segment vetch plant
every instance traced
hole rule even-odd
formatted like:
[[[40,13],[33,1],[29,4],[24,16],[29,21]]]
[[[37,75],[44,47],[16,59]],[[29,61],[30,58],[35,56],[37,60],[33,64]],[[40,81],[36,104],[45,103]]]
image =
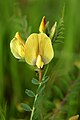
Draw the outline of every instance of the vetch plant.
[[[25,60],[28,64],[36,67],[37,69],[38,74],[39,72],[39,80],[38,80],[34,78],[33,77],[32,82],[34,85],[38,85],[38,87],[36,93],[33,92],[33,91],[26,89],[25,93],[29,96],[32,97],[34,97],[33,107],[32,108],[28,105],[24,103],[21,104],[22,108],[26,111],[31,111],[31,115],[30,120],[34,120],[35,116],[36,107],[38,98],[44,89],[45,87],[46,82],[48,81],[48,76],[47,78],[46,73],[48,69],[47,67],[45,71],[43,75],[43,70],[45,65],[50,63],[50,62],[54,57],[54,51],[52,43],[53,45],[53,39],[56,39],[55,35],[57,26],[57,22],[55,22],[55,23],[51,29],[50,31],[49,28],[49,23],[45,21],[45,15],[42,19],[39,29],[39,32],[41,33],[32,33],[27,39],[25,43],[24,42],[21,37],[18,31],[15,36],[11,41],[10,44],[10,48],[12,53],[15,58]]]

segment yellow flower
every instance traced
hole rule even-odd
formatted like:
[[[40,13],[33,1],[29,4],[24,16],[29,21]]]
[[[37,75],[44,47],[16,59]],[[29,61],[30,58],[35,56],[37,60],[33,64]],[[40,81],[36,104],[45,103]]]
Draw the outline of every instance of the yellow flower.
[[[41,34],[34,33],[29,36],[26,41],[24,45],[24,43],[20,36],[18,32],[17,32],[14,38],[11,40],[10,45],[11,51],[14,56],[15,57],[19,59],[25,59],[26,62],[30,65],[35,65],[39,68],[43,68],[43,65],[47,64],[51,61],[54,56],[54,52],[52,46],[51,39],[44,33],[39,33]]]
[[[11,51],[13,54],[15,58],[20,59],[24,59],[25,54],[24,49],[25,51],[24,47],[24,43],[18,32],[17,32],[14,38],[11,40],[10,45]]]
[[[79,116],[80,115],[77,115],[70,117],[69,120],[78,120]]]

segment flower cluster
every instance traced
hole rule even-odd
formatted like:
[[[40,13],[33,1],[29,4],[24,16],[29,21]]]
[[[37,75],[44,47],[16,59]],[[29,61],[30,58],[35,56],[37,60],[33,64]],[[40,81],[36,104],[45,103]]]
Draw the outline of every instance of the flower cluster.
[[[51,40],[51,38],[47,36],[45,32],[44,32],[46,24],[45,19],[45,17],[43,17],[39,28],[40,33],[39,34],[37,33],[32,33],[27,39],[25,43],[24,42],[20,36],[19,32],[17,32],[15,36],[11,41],[10,43],[10,47],[11,51],[15,58],[19,59],[23,59],[30,65],[37,66],[37,68],[43,68],[44,65],[49,63],[52,59],[54,56],[54,52]],[[54,35],[56,27],[56,23],[53,27],[53,30],[50,31],[52,31],[51,35]]]

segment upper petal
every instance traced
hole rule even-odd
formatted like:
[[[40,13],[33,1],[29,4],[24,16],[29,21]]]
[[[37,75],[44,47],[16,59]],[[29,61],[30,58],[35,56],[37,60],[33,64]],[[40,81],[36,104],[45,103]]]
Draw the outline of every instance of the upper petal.
[[[24,43],[18,32],[17,32],[15,36],[11,41],[10,43],[10,47],[11,51],[15,58],[19,59],[23,59],[25,56],[24,47]]]
[[[39,45],[38,34],[34,33],[32,34],[28,37],[26,42],[25,45],[25,59],[27,63],[31,65],[35,65],[36,63],[37,55],[38,57]]]
[[[52,59],[54,57],[54,53],[52,45],[51,40],[45,33],[41,33],[38,35],[39,41],[39,54],[41,55],[44,62],[44,64],[48,64]]]

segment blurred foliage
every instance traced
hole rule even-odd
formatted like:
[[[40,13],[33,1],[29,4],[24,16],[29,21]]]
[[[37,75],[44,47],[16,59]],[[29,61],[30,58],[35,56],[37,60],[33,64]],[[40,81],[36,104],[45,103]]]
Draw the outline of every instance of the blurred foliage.
[[[32,85],[31,80],[34,76],[35,78],[35,73],[33,69],[25,63],[17,60],[13,57],[10,51],[9,45],[11,40],[17,31],[19,31],[24,41],[30,33],[34,32],[38,32],[39,25],[43,15],[45,15],[48,21],[49,19],[50,23],[50,26],[52,26],[56,20],[59,23],[62,16],[64,4],[65,6],[64,17],[63,22],[64,20],[64,43],[60,44],[55,42],[53,45],[55,52],[55,57],[51,63],[50,63],[48,72],[47,73],[49,77],[49,81],[48,82],[41,98],[37,107],[37,114],[40,113],[39,118],[39,120],[66,120],[70,117],[80,113],[80,35],[79,31],[80,27],[80,19],[79,15],[80,7],[80,1],[78,0],[39,0],[41,1],[35,0],[6,0],[4,1],[0,1],[0,118],[1,120],[5,120],[5,109],[3,105],[5,106],[7,102],[6,111],[6,120],[29,119],[30,114],[27,112],[22,111],[20,107],[20,103],[23,102],[30,103],[30,107],[31,106],[33,101],[29,98],[27,96],[26,97],[24,92],[26,88],[30,88],[34,90],[35,92],[36,88]]]

